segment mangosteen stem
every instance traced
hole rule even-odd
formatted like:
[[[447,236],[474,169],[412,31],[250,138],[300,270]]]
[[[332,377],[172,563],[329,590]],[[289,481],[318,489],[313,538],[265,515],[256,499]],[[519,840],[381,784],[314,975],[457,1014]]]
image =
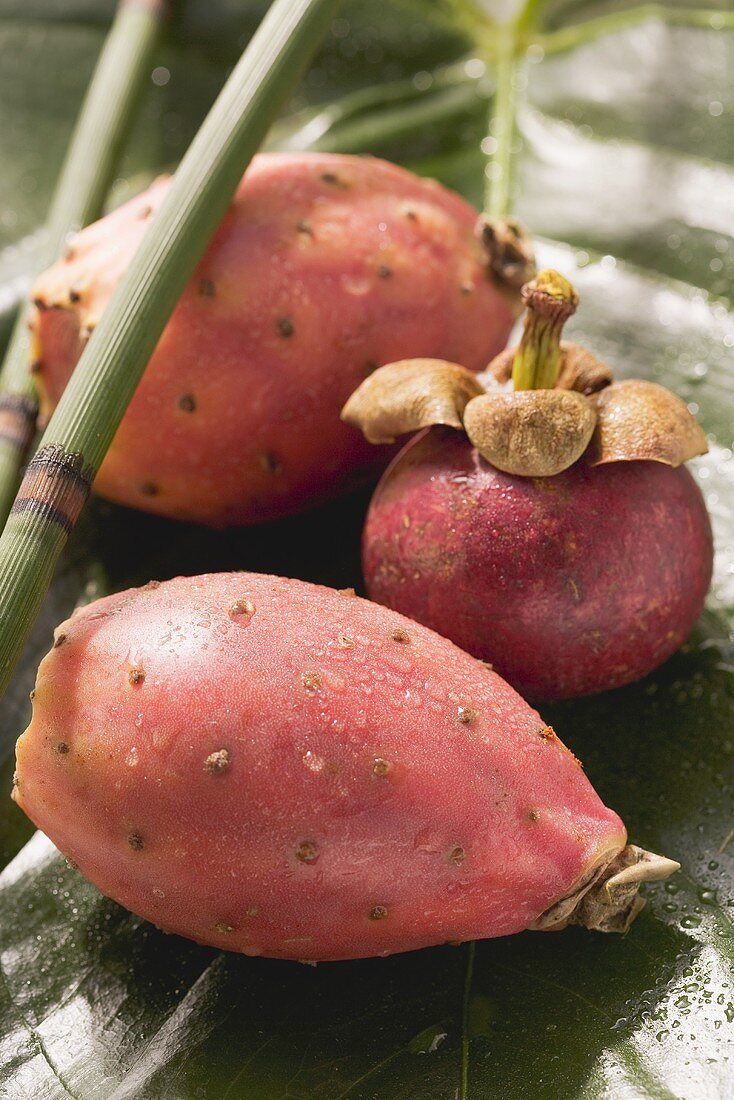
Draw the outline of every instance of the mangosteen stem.
[[[522,288],[522,297],[527,309],[523,334],[514,359],[512,377],[514,390],[554,389],[561,364],[561,332],[566,321],[575,311],[579,301],[577,293],[571,283],[553,269],[545,269],[532,281]]]

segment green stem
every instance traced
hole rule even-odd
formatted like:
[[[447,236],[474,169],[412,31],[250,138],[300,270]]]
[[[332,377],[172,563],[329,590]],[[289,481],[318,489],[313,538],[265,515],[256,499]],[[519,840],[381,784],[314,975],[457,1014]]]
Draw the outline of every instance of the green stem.
[[[468,945],[464,986],[462,1001],[462,1049],[460,1086],[458,1092],[458,1100],[468,1100],[469,1094],[469,1066],[470,1046],[469,1023],[471,1004],[471,993],[473,981],[476,952],[476,941],[472,940]]]
[[[499,286],[510,291],[515,300],[517,292],[534,273],[535,269],[531,239],[519,223],[512,218],[515,148],[517,137],[518,71],[527,40],[536,22],[539,0],[526,0],[511,22],[502,27],[485,26],[479,40],[481,55],[495,67],[495,89],[488,125],[488,135],[483,146],[489,158],[485,171],[484,214],[480,220],[481,232],[490,268]]]
[[[485,200],[485,212],[490,218],[505,219],[511,214],[513,203],[513,179],[514,147],[517,136],[518,72],[522,57],[535,29],[541,4],[540,0],[524,0],[512,21],[501,27],[486,26],[479,42],[482,55],[487,61],[495,65],[496,85],[488,127],[489,154],[490,158],[486,171]]]
[[[470,111],[481,93],[478,87],[481,77],[466,75],[465,64],[474,56],[469,53],[463,61],[442,68],[433,74],[430,89],[424,92],[417,89],[412,78],[364,88],[346,95],[336,102],[314,111],[305,111],[275,127],[268,142],[268,147],[283,150],[312,150],[348,152],[361,151],[445,119],[456,119],[461,111]]]
[[[602,36],[622,32],[646,22],[657,21],[670,25],[707,29],[734,29],[734,13],[715,9],[674,8],[655,3],[651,3],[610,13],[573,25],[537,35],[534,40],[549,55],[567,51],[594,41]]]
[[[381,111],[375,116],[367,115],[345,124],[338,125],[310,143],[309,149],[327,152],[345,152],[358,153],[374,151],[377,142],[385,143],[401,139],[405,140],[431,127],[431,135],[434,141],[437,135],[434,129],[447,120],[455,121],[460,112],[470,110],[476,94],[475,88],[464,85],[446,89],[433,95],[423,97],[414,101]]]
[[[496,60],[496,83],[488,129],[488,138],[490,159],[486,167],[485,211],[491,218],[506,218],[512,211],[512,200],[514,144],[516,137],[517,89],[517,37],[515,25],[500,30],[494,45]]]
[[[537,277],[522,290],[527,310],[523,334],[514,359],[512,377],[515,390],[551,389],[555,386],[561,362],[561,333],[566,320],[574,313],[578,303],[578,296],[572,284],[552,268],[540,272]]]
[[[41,447],[28,468],[0,542],[0,691],[4,690],[50,581],[59,555],[87,497],[92,478],[99,467],[172,310],[226,210],[244,169],[261,143],[280,106],[294,86],[331,23],[339,0],[275,0],[185,155],[159,209],[89,341],[41,441]]]
[[[135,113],[135,104],[149,76],[151,59],[168,6],[166,0],[121,0],[110,31],[105,42],[72,137],[51,204],[40,248],[35,258],[37,270],[42,270],[57,259],[69,235],[100,215],[113,175],[119,153]],[[33,437],[37,406],[29,365],[28,307],[22,307],[19,312],[0,373],[0,529],[4,524],[18,486],[19,471]]]

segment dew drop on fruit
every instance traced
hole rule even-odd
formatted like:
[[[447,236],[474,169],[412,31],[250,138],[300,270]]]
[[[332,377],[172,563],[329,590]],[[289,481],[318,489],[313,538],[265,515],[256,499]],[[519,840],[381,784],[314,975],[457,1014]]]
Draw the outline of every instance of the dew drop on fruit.
[[[346,292],[354,296],[359,297],[366,295],[369,291],[372,284],[367,277],[363,276],[345,275],[342,280],[343,286]]]
[[[255,607],[250,599],[243,597],[232,604],[228,610],[228,615],[231,621],[240,627],[245,627],[249,625],[255,613]]]

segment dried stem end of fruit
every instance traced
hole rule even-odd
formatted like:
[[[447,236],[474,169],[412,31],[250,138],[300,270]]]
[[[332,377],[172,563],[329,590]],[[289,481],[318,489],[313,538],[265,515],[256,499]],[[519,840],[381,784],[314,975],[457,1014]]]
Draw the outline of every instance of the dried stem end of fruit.
[[[611,857],[608,850],[601,854],[595,866],[571,892],[548,909],[529,926],[536,931],[558,931],[571,924],[578,924],[593,930],[604,932],[625,932],[645,904],[637,892],[644,881],[663,881],[680,868],[680,863],[647,851],[635,845],[627,845]]]
[[[434,425],[444,425],[461,429],[464,408],[471,399],[485,392],[473,372],[456,364],[433,359],[400,360],[380,368],[367,378],[350,397],[341,413],[342,419],[361,430],[369,442],[376,444],[392,443],[397,436]]]
[[[521,289],[535,276],[536,271],[533,248],[531,239],[520,223],[512,219],[495,218],[482,215],[477,222],[475,232],[485,252],[487,265],[495,283],[516,300]]]
[[[588,450],[588,460],[592,466],[611,462],[640,460],[657,461],[674,467],[708,451],[708,445],[705,434],[681,398],[658,384],[638,379],[632,379],[614,383],[591,398],[597,412],[597,425]]]
[[[543,269],[536,278],[522,288],[522,297],[526,307],[525,327],[513,364],[512,379],[515,390],[552,389],[556,386],[561,360],[561,332],[566,321],[576,310],[579,300],[578,295],[571,283],[553,269]]]
[[[511,474],[535,477],[551,476],[565,470],[580,458],[589,444],[596,422],[596,414],[586,397],[573,391],[545,389],[506,393],[487,393],[471,400],[464,411],[464,428],[471,442],[485,459],[498,469]]]

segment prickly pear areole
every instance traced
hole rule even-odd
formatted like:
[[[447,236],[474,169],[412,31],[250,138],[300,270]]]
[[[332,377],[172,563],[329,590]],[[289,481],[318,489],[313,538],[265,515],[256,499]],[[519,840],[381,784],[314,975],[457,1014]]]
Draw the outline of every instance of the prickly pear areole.
[[[624,930],[641,904],[636,895],[640,880],[665,877],[678,865],[627,845],[624,824],[598,797],[577,761],[536,713],[494,672],[431,631],[353,594],[270,576],[239,573],[183,578],[109,596],[78,611],[57,630],[54,646],[39,668],[31,724],[18,741],[15,800],[101,891],[168,931],[247,954],[311,960],[383,955],[434,944],[582,923],[603,930]]]
[[[95,491],[114,501],[161,515],[219,526],[260,522],[293,513],[354,488],[377,473],[386,460],[339,418],[340,408],[357,385],[378,366],[397,358],[428,354],[455,358],[476,371],[504,346],[520,304],[515,240],[504,245],[490,223],[478,224],[478,212],[452,191],[387,162],[367,157],[320,154],[264,154],[253,159],[227,213],[171,317],[95,481]],[[46,415],[56,405],[86,343],[169,187],[162,181],[73,238],[64,257],[39,278],[33,292],[33,368]]]
[[[707,449],[706,437],[680,397],[646,380],[613,381],[612,372],[583,347],[560,342],[561,327],[578,302],[572,286],[556,272],[545,271],[525,289],[528,313],[520,347],[502,352],[479,377],[454,363],[426,359],[387,365],[360,386],[342,413],[374,443],[389,442],[404,432],[429,429],[413,439],[393,461],[372,498],[363,536],[363,567],[369,596],[427,625],[496,667],[523,695],[535,699],[574,697],[617,687],[645,676],[679,649],[700,615],[711,579],[713,559],[712,531],[702,494],[684,463]]]

